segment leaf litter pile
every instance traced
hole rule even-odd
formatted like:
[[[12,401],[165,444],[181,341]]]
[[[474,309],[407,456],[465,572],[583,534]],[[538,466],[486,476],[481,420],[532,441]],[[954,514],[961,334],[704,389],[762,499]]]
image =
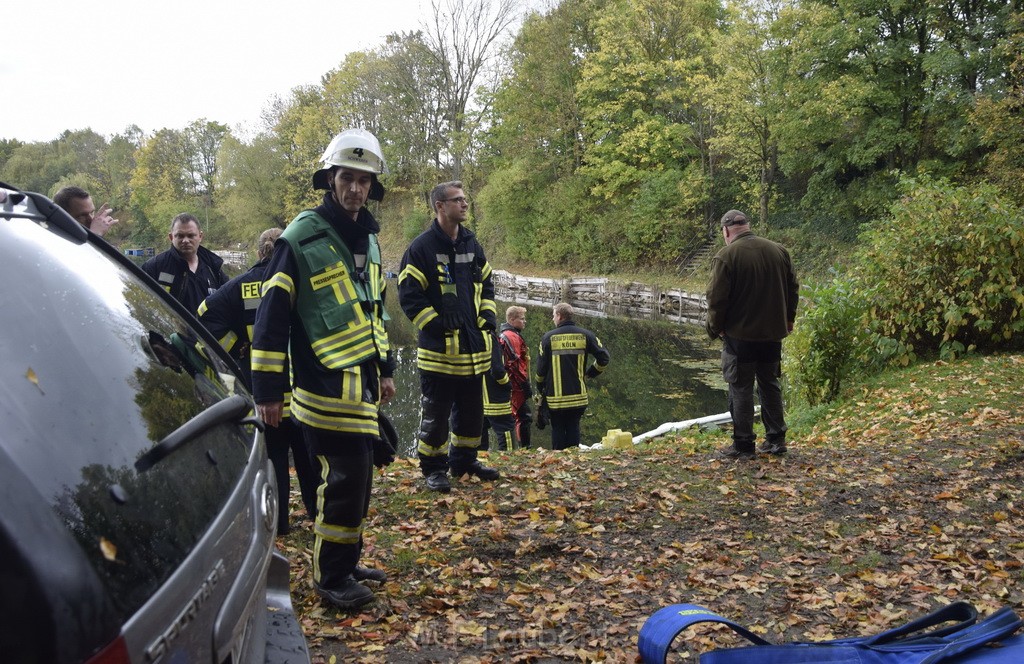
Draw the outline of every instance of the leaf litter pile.
[[[788,455],[743,462],[716,459],[714,450],[729,443],[728,433],[688,431],[620,452],[527,450],[486,456],[504,475],[494,484],[455,479],[450,495],[427,492],[415,460],[400,460],[376,475],[362,563],[386,570],[390,580],[375,589],[377,601],[352,614],[338,611],[313,593],[311,575],[312,536],[293,488],[293,530],[278,544],[292,562],[292,594],[316,664],[340,662],[634,662],[638,629],[656,609],[671,603],[697,603],[746,625],[771,641],[820,640],[878,633],[959,599],[974,603],[984,616],[1002,606],[1024,607],[1024,539],[1021,528],[1024,484],[1024,408],[1020,404],[1024,357],[1011,355],[924,365],[883,378],[805,424],[791,425]],[[723,628],[693,627],[676,641],[670,661],[694,661],[701,651],[744,644]]]

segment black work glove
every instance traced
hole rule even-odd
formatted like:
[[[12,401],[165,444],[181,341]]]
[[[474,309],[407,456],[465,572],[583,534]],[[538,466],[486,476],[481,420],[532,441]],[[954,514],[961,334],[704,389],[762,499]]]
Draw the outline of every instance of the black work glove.
[[[550,412],[546,401],[543,396],[538,406],[536,420],[535,418],[535,423],[538,429],[542,430],[546,428],[550,421]]]
[[[441,307],[441,321],[443,326],[446,331],[453,331],[462,328],[462,316],[454,284],[450,286],[442,286]]]
[[[387,440],[376,436],[373,440],[373,464],[378,468],[383,468],[389,465],[395,461],[395,457],[396,451]]]
[[[373,439],[373,464],[378,468],[383,468],[395,461],[396,456],[397,432],[391,422],[383,413],[379,413],[379,429],[378,436]]]
[[[492,317],[488,316],[483,316],[483,322],[480,328],[485,331],[494,332],[496,331],[496,325],[495,321]]]
[[[532,398],[534,393],[529,381],[523,383],[522,387],[522,391],[527,399]]]

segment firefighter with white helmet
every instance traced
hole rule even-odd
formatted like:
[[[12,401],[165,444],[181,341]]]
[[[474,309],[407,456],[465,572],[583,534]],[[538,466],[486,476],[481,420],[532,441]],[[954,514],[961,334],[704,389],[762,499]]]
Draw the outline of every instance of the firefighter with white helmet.
[[[384,571],[360,566],[363,524],[369,504],[374,466],[389,462],[380,438],[379,407],[394,397],[394,360],[384,325],[385,282],[377,236],[380,226],[365,205],[367,200],[382,200],[385,191],[377,176],[388,172],[378,140],[365,129],[349,129],[335,136],[321,158],[323,166],[313,174],[313,187],[326,190],[320,205],[297,215],[280,237],[268,268],[253,333],[252,354],[253,389],[259,415],[269,427],[279,425],[285,393],[291,388],[290,416],[299,424],[320,478],[315,532],[313,581],[319,594],[338,608],[355,609],[375,599],[365,581],[384,582]],[[291,358],[293,376],[290,382],[285,359]]]

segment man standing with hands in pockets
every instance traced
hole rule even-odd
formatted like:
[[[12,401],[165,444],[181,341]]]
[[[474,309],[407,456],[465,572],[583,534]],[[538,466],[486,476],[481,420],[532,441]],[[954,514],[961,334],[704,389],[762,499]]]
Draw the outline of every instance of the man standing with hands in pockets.
[[[723,457],[746,460],[755,458],[753,385],[756,379],[766,437],[761,452],[780,456],[786,452],[785,436],[787,429],[784,418],[780,378],[782,339],[792,331],[797,309],[799,287],[788,251],[781,245],[753,234],[745,213],[731,209],[720,220],[726,245],[713,259],[711,276],[707,290],[707,332],[712,339],[722,338],[722,371],[729,390],[729,405],[733,423],[733,444],[719,451]]]

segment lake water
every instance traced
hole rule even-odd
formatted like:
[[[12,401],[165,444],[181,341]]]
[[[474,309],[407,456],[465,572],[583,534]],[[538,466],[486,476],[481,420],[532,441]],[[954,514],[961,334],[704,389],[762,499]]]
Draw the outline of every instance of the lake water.
[[[626,316],[594,317],[577,315],[575,323],[593,331],[612,355],[609,366],[599,377],[588,381],[590,404],[582,423],[582,443],[588,445],[599,442],[609,429],[620,429],[636,435],[652,430],[664,423],[686,420],[728,411],[726,388],[719,367],[720,345],[708,339],[702,327],[663,320],[647,320]],[[400,452],[407,456],[414,456],[419,422],[419,377],[415,362],[416,330],[397,305],[396,288],[389,288],[388,310],[390,315],[389,334],[397,353],[398,365],[395,376],[397,392],[395,400],[383,409],[396,426],[401,442]],[[523,334],[530,348],[532,369],[535,365],[541,336],[552,327],[551,306],[527,306],[527,324]],[[533,425],[533,445],[550,448],[549,429],[539,430]],[[498,301],[499,321],[503,322],[505,307],[516,303]]]

